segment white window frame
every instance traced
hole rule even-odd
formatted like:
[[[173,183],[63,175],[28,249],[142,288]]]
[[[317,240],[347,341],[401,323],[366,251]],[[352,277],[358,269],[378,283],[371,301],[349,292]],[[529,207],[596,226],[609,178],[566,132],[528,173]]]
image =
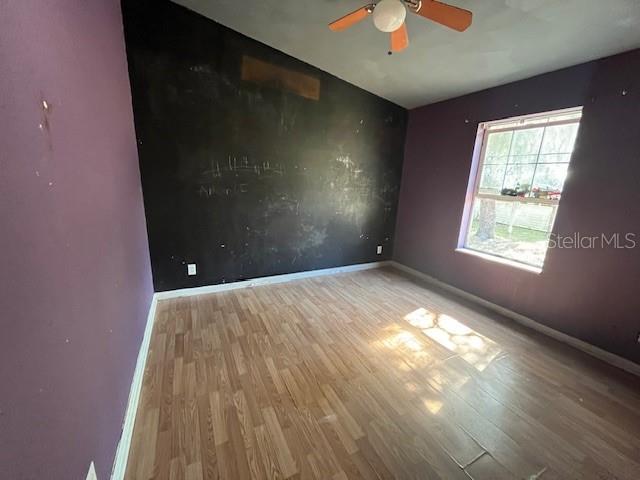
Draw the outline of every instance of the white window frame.
[[[506,265],[541,274],[542,268],[526,263],[470,248],[466,245],[474,204],[477,199],[485,198],[505,202],[518,202],[524,204],[531,204],[553,206],[554,211],[549,231],[553,229],[560,200],[528,197],[514,197],[503,195],[480,193],[479,189],[489,133],[496,133],[508,131],[516,131],[543,126],[547,127],[581,122],[583,106],[527,115],[492,121],[482,122],[478,126],[465,202],[456,251]],[[554,117],[572,117],[563,119],[548,121]],[[538,158],[536,163],[540,163]]]

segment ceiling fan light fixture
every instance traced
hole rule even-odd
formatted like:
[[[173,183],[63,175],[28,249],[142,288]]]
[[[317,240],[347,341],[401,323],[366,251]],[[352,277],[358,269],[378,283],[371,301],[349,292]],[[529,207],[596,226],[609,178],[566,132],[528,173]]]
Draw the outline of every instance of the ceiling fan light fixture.
[[[399,29],[405,21],[407,13],[404,3],[400,0],[381,0],[375,7],[373,14],[373,20],[377,29],[383,32],[390,33]]]

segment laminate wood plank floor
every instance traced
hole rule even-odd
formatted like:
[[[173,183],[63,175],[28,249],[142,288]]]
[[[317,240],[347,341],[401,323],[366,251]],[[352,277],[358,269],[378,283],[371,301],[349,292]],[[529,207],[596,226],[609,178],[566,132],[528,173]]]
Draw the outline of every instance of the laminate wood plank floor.
[[[390,269],[379,269],[159,302],[126,475],[127,480],[168,479],[510,479],[640,479],[640,384],[638,379],[564,345]]]

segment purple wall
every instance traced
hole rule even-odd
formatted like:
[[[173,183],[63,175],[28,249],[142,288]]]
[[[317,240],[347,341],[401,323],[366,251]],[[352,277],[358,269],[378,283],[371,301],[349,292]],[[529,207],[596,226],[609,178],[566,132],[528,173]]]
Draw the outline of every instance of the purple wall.
[[[424,107],[411,111],[407,138],[394,259],[457,287],[525,315],[553,328],[639,363],[640,347],[636,342],[640,326],[640,49],[627,53]],[[637,234],[638,248],[631,250],[549,250],[542,275],[538,275],[455,252],[469,176],[478,122],[569,107],[584,105],[582,124],[554,231],[567,236],[577,231],[584,235],[597,235],[601,233],[630,232]]]
[[[0,479],[84,479],[91,460],[95,461],[100,480],[108,478],[119,438],[133,371],[152,294],[151,277],[119,0],[0,0],[0,249],[2,256],[0,283]],[[42,106],[43,99],[51,106],[47,112]]]

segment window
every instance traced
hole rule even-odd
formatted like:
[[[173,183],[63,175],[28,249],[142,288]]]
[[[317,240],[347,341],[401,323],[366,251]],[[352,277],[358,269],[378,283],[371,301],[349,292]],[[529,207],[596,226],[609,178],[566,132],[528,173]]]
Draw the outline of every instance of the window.
[[[458,247],[469,253],[476,252],[494,259],[503,259],[534,270],[541,270],[546,255],[548,243],[558,209],[582,114],[582,108],[577,108],[480,124],[466,204]]]

